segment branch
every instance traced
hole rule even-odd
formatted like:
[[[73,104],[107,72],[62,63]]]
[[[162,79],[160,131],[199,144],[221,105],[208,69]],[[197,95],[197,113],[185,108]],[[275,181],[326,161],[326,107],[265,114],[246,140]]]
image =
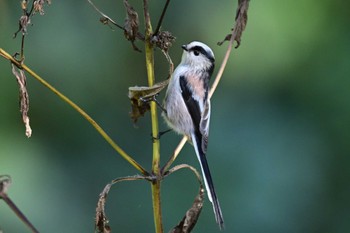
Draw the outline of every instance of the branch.
[[[231,38],[226,51],[225,55],[218,72],[212,85],[209,92],[209,97],[210,99],[213,95],[220,81],[227,64],[228,60],[230,56],[233,45],[234,39],[235,41],[234,36],[231,36]],[[232,34],[233,35],[235,31],[233,31]]]
[[[173,155],[169,158],[168,162],[162,167],[161,172],[161,173],[165,175],[165,174],[168,170],[172,164],[176,159],[178,155],[187,141],[187,137],[185,135],[181,140],[178,145],[174,151]]]
[[[153,34],[156,35],[157,35],[160,30],[161,25],[165,15],[167,9],[170,2],[170,0],[167,0],[163,9],[161,16],[159,20],[156,28]]]
[[[72,101],[52,86],[46,81],[28,67],[24,64],[22,64],[15,59],[5,51],[0,48],[0,55],[9,60],[20,69],[27,71],[31,75],[38,81],[47,88],[58,96],[65,102],[68,104],[84,117],[98,132],[124,159],[133,166],[144,175],[148,176],[149,174],[145,169],[130,156],[115,142],[113,140],[102,128],[99,124],[94,121],[88,114]]]

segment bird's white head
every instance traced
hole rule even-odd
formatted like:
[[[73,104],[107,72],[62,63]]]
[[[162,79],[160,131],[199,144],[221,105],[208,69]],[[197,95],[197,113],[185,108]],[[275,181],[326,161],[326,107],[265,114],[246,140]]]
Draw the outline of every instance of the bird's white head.
[[[186,45],[181,46],[184,50],[182,57],[181,63],[185,65],[189,65],[195,67],[199,69],[203,69],[205,70],[212,69],[214,65],[215,59],[213,52],[210,47],[205,44],[201,42],[195,41],[194,41]]]

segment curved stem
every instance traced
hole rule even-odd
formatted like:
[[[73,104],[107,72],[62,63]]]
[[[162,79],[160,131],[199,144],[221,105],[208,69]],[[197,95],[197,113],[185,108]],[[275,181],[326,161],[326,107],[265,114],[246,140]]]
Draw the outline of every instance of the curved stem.
[[[231,53],[232,47],[233,47],[234,37],[234,32],[233,30],[232,35],[230,41],[223,60],[220,67],[218,72],[212,85],[209,92],[209,98],[211,98],[215,91],[220,81],[226,66]]]
[[[15,59],[10,55],[2,49],[0,49],[0,55],[4,57],[9,60],[19,68],[24,70],[26,71],[31,75],[38,81],[50,90],[60,97],[63,101],[67,103],[72,107],[86,119],[98,132],[121,156],[145,176],[149,176],[149,173],[138,163],[131,157],[120,147],[116,144],[113,140],[88,114],[72,101],[52,86],[46,81],[24,64],[22,64]]]
[[[173,155],[169,158],[168,162],[162,167],[161,172],[163,174],[165,174],[168,170],[177,157],[180,152],[187,141],[187,137],[185,135],[181,140],[180,142],[174,151]]]

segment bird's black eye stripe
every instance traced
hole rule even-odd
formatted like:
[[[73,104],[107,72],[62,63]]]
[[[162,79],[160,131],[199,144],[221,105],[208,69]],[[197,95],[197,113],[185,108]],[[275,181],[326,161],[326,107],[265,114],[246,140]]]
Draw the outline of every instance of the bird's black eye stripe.
[[[189,50],[193,51],[196,56],[198,56],[201,52],[201,54],[206,55],[207,53],[204,49],[203,47],[199,46],[195,46]]]
[[[211,54],[208,53],[203,47],[199,46],[195,46],[191,48],[190,47],[190,51],[193,51],[194,55],[197,56],[200,54],[202,54],[209,59],[209,60],[214,61],[214,59]]]

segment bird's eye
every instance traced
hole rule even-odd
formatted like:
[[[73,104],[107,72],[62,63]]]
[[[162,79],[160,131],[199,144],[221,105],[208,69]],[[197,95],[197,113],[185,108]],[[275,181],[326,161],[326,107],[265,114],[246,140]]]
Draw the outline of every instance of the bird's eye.
[[[194,50],[193,52],[195,56],[198,56],[200,53],[198,51]]]

